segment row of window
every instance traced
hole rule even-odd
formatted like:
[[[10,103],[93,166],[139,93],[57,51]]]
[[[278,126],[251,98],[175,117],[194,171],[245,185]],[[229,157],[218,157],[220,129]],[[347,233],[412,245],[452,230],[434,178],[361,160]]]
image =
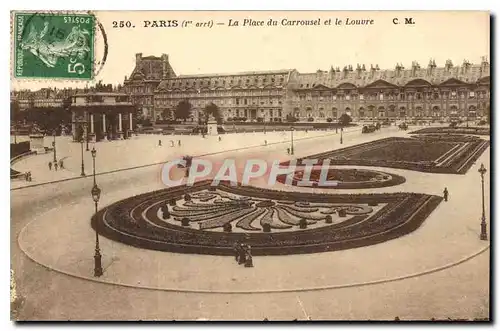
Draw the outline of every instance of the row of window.
[[[190,100],[190,103],[194,106],[198,106],[205,105],[211,103],[218,105],[233,105],[231,104],[240,105],[281,105],[282,101],[276,98],[260,99],[259,100],[243,98],[237,98],[235,99],[226,99],[204,100]],[[178,104],[179,100],[165,99],[156,99],[156,105],[161,106],[170,105],[174,105]]]
[[[473,91],[458,93],[455,90],[450,92],[436,93],[402,93],[398,94],[382,93],[377,93],[365,95],[361,94],[328,95],[324,94],[315,95],[309,94],[300,94],[295,96],[294,100],[302,101],[306,100],[307,101],[317,100],[322,101],[349,100],[406,100],[404,99],[413,100],[429,100],[452,99],[456,99],[458,98],[465,99],[468,94],[468,99],[479,98],[489,98],[489,93],[482,91],[477,93]]]
[[[237,79],[239,80],[231,79],[226,81],[225,79],[221,80],[216,79],[210,80],[193,80],[195,81],[187,80],[168,80],[165,85],[167,88],[184,87],[191,87],[214,86],[226,86],[227,82],[230,86],[237,85],[242,85],[243,82],[247,85],[253,84],[258,85],[265,85],[270,83],[273,84],[277,82],[284,83],[284,77],[279,77],[278,79],[274,76],[269,79],[267,78],[256,78],[252,79],[248,78],[244,79]]]
[[[381,111],[386,111],[385,107],[380,107],[376,110],[375,107],[366,109],[364,107],[360,107],[357,111],[361,112],[366,110],[370,112]],[[449,109],[453,111],[461,110],[465,110],[465,107],[459,107],[452,105]],[[316,112],[310,106],[304,109],[307,113]],[[478,107],[472,105],[468,107],[469,111],[476,111]],[[327,112],[336,113],[339,111],[335,106],[331,110],[327,110]],[[396,107],[388,107],[387,111],[392,112],[396,111]],[[305,111],[297,107],[295,107],[293,112],[302,112]],[[431,109],[434,111],[440,111],[440,107],[435,106]],[[346,107],[344,112],[351,112],[351,107]],[[415,107],[415,110],[423,111],[424,109],[421,107]],[[320,107],[318,110],[320,112],[324,111],[325,109]],[[399,110],[406,110],[406,107],[400,107]],[[443,107],[443,111],[447,109],[447,107]]]
[[[281,90],[273,89],[265,89],[263,90],[239,91],[225,91],[221,90],[207,91],[203,91],[199,93],[195,92],[178,92],[167,93],[163,92],[156,93],[155,98],[186,98],[190,99],[192,98],[219,97],[247,96],[249,97],[256,96],[282,95]]]

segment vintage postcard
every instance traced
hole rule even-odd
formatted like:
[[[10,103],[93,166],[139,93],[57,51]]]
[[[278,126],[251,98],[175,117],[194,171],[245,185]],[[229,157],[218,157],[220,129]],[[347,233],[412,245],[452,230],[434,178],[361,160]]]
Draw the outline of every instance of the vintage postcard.
[[[11,212],[11,319],[17,321],[108,321],[112,320],[211,321],[414,321],[490,321],[490,175],[493,171],[490,158],[490,13],[475,11],[11,11],[10,110],[11,129],[10,184]]]

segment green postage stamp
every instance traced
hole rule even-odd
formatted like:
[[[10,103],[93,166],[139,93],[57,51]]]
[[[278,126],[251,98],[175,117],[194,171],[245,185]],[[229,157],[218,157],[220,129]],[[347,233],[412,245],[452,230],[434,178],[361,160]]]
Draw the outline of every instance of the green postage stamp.
[[[94,68],[94,49],[95,17],[90,14],[49,13],[17,12],[14,15],[14,77],[19,78],[45,78],[52,79],[56,78],[89,80],[93,78]]]

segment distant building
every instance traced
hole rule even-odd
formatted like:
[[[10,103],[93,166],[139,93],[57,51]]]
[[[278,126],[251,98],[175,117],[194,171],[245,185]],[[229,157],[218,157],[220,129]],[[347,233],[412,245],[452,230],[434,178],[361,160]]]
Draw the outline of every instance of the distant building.
[[[380,69],[377,64],[368,68],[364,65],[350,66],[311,73],[300,73],[294,69],[221,74],[184,75],[176,76],[168,61],[168,56],[142,58],[142,54],[136,54],[136,65],[130,78],[124,84],[134,103],[140,104],[143,109],[143,115],[154,120],[174,117],[175,106],[182,100],[188,100],[193,108],[193,121],[197,120],[200,112],[208,103],[214,103],[220,108],[225,119],[244,118],[251,121],[285,121],[289,115],[304,120],[325,121],[330,118],[334,121],[344,113],[348,114],[356,120],[409,119],[429,119],[472,118],[485,115],[490,103],[490,65],[484,57],[478,66],[465,61],[458,67],[448,60],[444,67],[438,67],[433,59],[424,68],[414,61],[408,69],[398,63],[394,69]]]
[[[143,117],[152,119],[156,118],[154,107],[154,92],[162,80],[168,79],[176,76],[176,75],[169,63],[168,56],[169,55],[163,54],[159,57],[151,56],[143,57],[141,53],[136,53],[136,63],[131,75],[127,78],[125,75],[124,86],[125,92],[131,95],[131,101],[136,105],[142,113]]]
[[[20,110],[54,107],[67,107],[67,100],[80,93],[101,92],[126,93],[142,117],[154,120],[175,118],[174,110],[180,101],[186,100],[192,105],[192,116],[190,121],[197,122],[203,109],[212,102],[219,107],[225,120],[240,120],[275,122],[294,117],[301,121],[335,121],[344,113],[350,115],[356,121],[365,121],[389,119],[472,119],[485,116],[490,107],[490,64],[484,56],[479,65],[465,61],[457,66],[449,59],[443,67],[438,67],[433,59],[424,68],[414,61],[408,69],[399,63],[392,69],[380,69],[377,65],[369,67],[362,65],[331,68],[327,71],[319,70],[314,73],[300,73],[294,69],[218,74],[176,75],[170,64],[168,55],[142,57],[138,52],[135,66],[129,78],[125,77],[124,85],[115,87],[98,83],[95,87],[80,89],[60,89],[44,88],[37,91],[23,90],[11,92],[11,100],[19,102]]]
[[[208,104],[213,103],[219,107],[225,120],[236,118],[246,118],[251,121],[260,118],[266,121],[281,121],[283,117],[283,101],[286,96],[286,86],[292,70],[276,70],[278,71],[247,72],[228,74],[204,75],[183,75],[173,78],[163,80],[154,92],[154,102],[156,119],[168,113],[168,118],[174,118],[174,109],[181,100],[188,100],[192,106],[192,120],[197,121],[201,112]]]
[[[380,70],[378,65],[367,68],[358,64],[354,70],[350,65],[341,70],[332,68],[328,72],[320,71],[310,74],[300,74],[295,72],[288,87],[292,92],[287,103],[293,116],[306,120],[311,117],[315,120],[335,119],[345,113],[358,120],[401,119],[445,119],[453,117],[472,118],[485,115],[490,103],[490,66],[484,57],[480,65],[473,65],[466,61],[460,66],[454,66],[449,59],[443,67],[438,67],[432,59],[426,68],[421,68],[417,62],[413,62],[410,68],[406,69],[398,63],[393,70]]]
[[[130,137],[136,124],[135,116],[136,112],[136,108],[130,100],[130,96],[126,93],[108,92],[92,92],[82,93],[74,95],[70,108],[72,115],[72,133],[74,141],[80,141],[81,139],[93,141],[121,139]]]

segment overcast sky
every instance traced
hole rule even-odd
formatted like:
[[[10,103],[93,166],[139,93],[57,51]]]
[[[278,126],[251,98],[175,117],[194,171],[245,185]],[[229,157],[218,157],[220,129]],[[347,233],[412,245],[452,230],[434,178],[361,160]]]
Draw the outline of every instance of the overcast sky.
[[[473,63],[479,63],[484,55],[489,56],[490,41],[489,30],[489,14],[485,12],[412,12],[241,12],[113,12],[97,12],[97,18],[104,26],[108,42],[108,54],[106,63],[96,79],[115,84],[122,83],[125,75],[131,75],[135,62],[135,53],[159,56],[163,53],[169,54],[170,63],[177,74],[223,73],[285,69],[296,69],[300,72],[313,72],[318,69],[327,70],[332,66],[364,64],[369,68],[370,64],[378,64],[381,69],[392,69],[398,61],[408,69],[414,59],[423,67],[427,66],[430,57],[434,58],[438,66],[443,66],[446,59],[451,59],[455,65],[461,65],[464,58]],[[213,21],[213,28],[194,27],[144,28],[144,21],[171,20],[201,22]],[[12,88],[68,87],[85,86],[85,83],[12,80]],[[321,25],[305,27],[280,26],[282,19],[295,20],[313,20],[321,18]],[[267,22],[271,18],[279,22],[277,27],[241,27],[244,18]],[[373,25],[344,26],[347,18],[351,20],[373,20]],[[100,32],[97,36],[96,57],[102,57],[104,46]],[[130,21],[136,28],[113,28],[113,21]],[[228,27],[229,19],[240,21],[240,27]],[[404,19],[412,17],[415,24],[404,24]],[[334,25],[336,17],[344,23],[340,26]],[[393,18],[398,18],[400,24],[393,24]],[[330,18],[333,25],[323,25]],[[226,25],[215,25],[217,21]]]

